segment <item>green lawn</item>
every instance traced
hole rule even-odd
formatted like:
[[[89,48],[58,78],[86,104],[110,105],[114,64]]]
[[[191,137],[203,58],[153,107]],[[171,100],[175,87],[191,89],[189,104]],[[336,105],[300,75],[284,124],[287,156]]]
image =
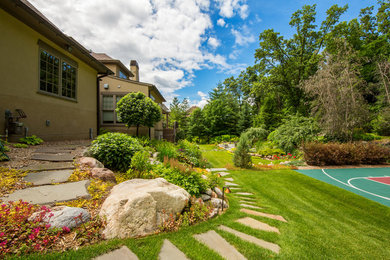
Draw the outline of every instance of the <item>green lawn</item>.
[[[192,235],[213,229],[222,224],[265,240],[279,244],[282,251],[277,255],[269,251],[243,241],[225,232],[216,230],[220,234],[230,243],[249,259],[275,258],[282,259],[389,259],[390,253],[390,208],[364,198],[347,191],[311,178],[291,170],[275,170],[263,171],[244,170],[240,171],[232,171],[229,177],[233,177],[237,183],[244,187],[246,191],[254,193],[258,205],[265,208],[261,211],[281,215],[287,219],[289,223],[283,223],[278,221],[260,217],[252,217],[279,228],[281,234],[268,233],[251,229],[234,222],[238,218],[247,216],[239,211],[238,199],[233,194],[229,194],[230,208],[225,214],[209,221],[190,227],[184,228],[177,232],[160,234],[140,239],[114,240],[75,251],[46,255],[31,256],[30,259],[88,259],[99,255],[121,245],[126,245],[141,259],[156,259],[164,238],[167,238],[186,254],[190,259],[221,259],[218,255],[195,240]],[[212,162],[214,167],[222,167],[231,155],[224,152],[214,152],[210,149],[203,154]],[[208,147],[202,146],[206,151]]]

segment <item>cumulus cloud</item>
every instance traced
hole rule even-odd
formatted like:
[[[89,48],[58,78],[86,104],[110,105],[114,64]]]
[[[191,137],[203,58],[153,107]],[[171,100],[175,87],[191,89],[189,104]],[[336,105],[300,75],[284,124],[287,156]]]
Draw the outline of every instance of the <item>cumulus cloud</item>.
[[[211,37],[208,40],[208,45],[214,49],[215,49],[220,46],[220,42],[217,38]]]
[[[216,0],[217,5],[219,9],[219,14],[223,17],[230,18],[237,14],[243,19],[247,18],[249,14],[249,8],[247,4],[246,5],[246,0]]]
[[[224,27],[226,23],[224,19],[221,18],[217,20],[217,25],[222,26],[220,27]]]
[[[192,80],[194,76],[194,71],[206,68],[217,68],[224,71],[237,67],[229,65],[226,61],[226,57],[208,52],[202,46],[206,36],[213,26],[210,17],[210,0],[116,0],[114,4],[109,4],[104,0],[69,0],[65,1],[49,0],[30,0],[39,10],[67,34],[76,39],[88,49],[92,49],[95,52],[103,52],[116,59],[121,60],[127,67],[131,59],[137,60],[140,67],[140,80],[156,84],[168,101],[175,95],[174,91],[192,84]],[[218,47],[220,43],[217,38],[211,37],[207,40],[207,44],[214,48]],[[229,5],[240,11],[243,5],[242,1],[233,0]],[[229,9],[225,11],[229,16]]]
[[[255,37],[249,32],[248,28],[244,26],[241,31],[235,29],[231,29],[231,32],[235,38],[235,44],[241,46],[242,46],[246,45],[255,41]]]
[[[198,91],[197,93],[200,98],[200,100],[196,101],[192,101],[189,103],[193,106],[196,106],[202,108],[207,104],[209,100],[208,98],[208,94],[205,93],[201,91]]]

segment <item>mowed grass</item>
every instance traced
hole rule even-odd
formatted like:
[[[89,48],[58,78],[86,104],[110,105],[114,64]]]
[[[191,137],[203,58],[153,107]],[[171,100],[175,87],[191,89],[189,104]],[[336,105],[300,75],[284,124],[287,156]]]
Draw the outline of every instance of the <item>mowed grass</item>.
[[[168,239],[173,243],[191,259],[222,259],[219,255],[194,239],[193,234],[203,233],[211,229],[215,230],[240,251],[248,259],[274,258],[279,259],[389,259],[390,253],[390,208],[369,200],[347,191],[316,180],[291,170],[271,170],[265,171],[245,170],[232,171],[228,177],[233,177],[236,183],[243,187],[245,191],[253,193],[258,205],[264,208],[260,211],[281,215],[287,219],[287,223],[261,217],[250,216],[256,219],[279,228],[281,234],[271,233],[252,229],[235,222],[238,218],[249,216],[240,212],[239,198],[232,194],[228,194],[230,208],[225,214],[206,222],[194,226],[182,228],[179,232],[164,233],[139,239],[110,240],[94,246],[81,248],[80,250],[46,255],[33,255],[29,259],[89,259],[124,245],[128,246],[141,259],[156,259],[164,239]],[[279,255],[246,242],[230,234],[216,229],[222,224],[254,236],[280,245],[281,251]],[[214,167],[221,167],[231,155],[225,152],[217,152],[218,159],[212,158],[216,155],[210,149],[203,154],[212,162]]]
[[[202,152],[203,157],[204,157],[208,160],[212,167],[216,168],[220,168],[225,167],[229,164],[232,165],[232,161],[233,155],[229,153],[224,150],[220,150],[214,145],[200,145],[200,148]]]

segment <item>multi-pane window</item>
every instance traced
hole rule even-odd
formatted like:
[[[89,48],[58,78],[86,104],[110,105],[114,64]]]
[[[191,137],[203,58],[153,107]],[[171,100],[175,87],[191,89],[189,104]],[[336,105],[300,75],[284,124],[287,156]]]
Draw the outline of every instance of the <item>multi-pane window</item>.
[[[102,123],[105,124],[109,124],[122,123],[115,110],[116,106],[119,101],[123,96],[124,95],[103,95],[102,98]]]
[[[40,49],[40,66],[39,70],[40,76],[39,87],[40,91],[46,92],[52,94],[62,97],[73,99],[76,99],[77,72],[77,67],[66,60],[59,54],[54,54],[44,49]]]

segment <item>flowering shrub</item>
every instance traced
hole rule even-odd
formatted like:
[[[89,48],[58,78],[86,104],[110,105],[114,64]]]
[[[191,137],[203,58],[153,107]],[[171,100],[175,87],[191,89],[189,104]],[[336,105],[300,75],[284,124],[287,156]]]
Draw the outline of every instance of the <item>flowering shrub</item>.
[[[0,257],[3,257],[9,254],[14,254],[18,255],[45,251],[51,248],[65,231],[59,229],[53,228],[48,224],[41,222],[43,218],[52,216],[49,209],[44,206],[38,207],[30,204],[27,202],[20,201],[16,202],[8,202],[8,204],[2,204],[0,208]],[[29,219],[34,212],[39,212],[34,219]]]
[[[98,216],[95,217],[95,218],[90,221],[86,223],[81,223],[81,225],[76,229],[76,233],[75,240],[76,238],[78,244],[80,245],[91,244],[95,242],[97,242],[103,239],[104,237],[102,233],[103,230],[106,224],[104,220]],[[75,220],[77,223],[77,218]]]
[[[0,196],[11,193],[15,190],[24,188],[32,184],[24,181],[23,180],[23,176],[24,178],[26,176],[26,172],[18,170],[6,168],[4,167],[0,167]]]

